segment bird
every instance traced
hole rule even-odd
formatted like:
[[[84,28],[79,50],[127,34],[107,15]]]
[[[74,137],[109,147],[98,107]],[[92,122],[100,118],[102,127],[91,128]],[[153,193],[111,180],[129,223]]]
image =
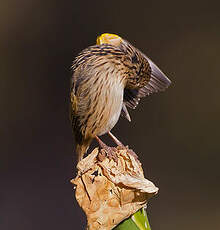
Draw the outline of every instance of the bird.
[[[163,91],[172,83],[161,70],[157,66],[154,62],[138,49],[126,40],[115,34],[105,33],[98,36],[95,45],[90,46],[79,53],[72,63],[72,76],[70,82],[70,117],[72,128],[75,138],[76,148],[76,152],[78,156],[78,162],[82,160],[84,155],[87,151],[94,137],[100,142],[99,136],[103,135],[107,133],[117,142],[117,140],[111,132],[111,129],[115,126],[119,119],[120,115],[130,121],[132,121],[127,108],[135,109],[141,98],[156,92]]]

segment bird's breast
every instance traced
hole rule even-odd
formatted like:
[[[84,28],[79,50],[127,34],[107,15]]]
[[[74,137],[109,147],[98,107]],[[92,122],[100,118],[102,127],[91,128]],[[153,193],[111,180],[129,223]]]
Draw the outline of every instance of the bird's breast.
[[[87,117],[85,126],[86,126],[85,134],[91,135],[93,136],[97,135],[99,136],[104,134],[111,130],[114,127],[118,120],[121,112],[123,102],[124,84],[119,80],[121,79],[109,76],[109,78],[105,78],[104,82],[101,77],[97,80],[97,84],[92,86],[92,92],[90,92],[90,100],[92,101],[91,106],[89,110],[89,118]]]
[[[123,94],[124,88],[122,84],[119,81],[115,80],[115,81],[107,83],[106,88],[107,89],[103,92],[103,96],[105,99],[103,104],[100,103],[100,108],[101,108],[103,112],[101,115],[102,119],[100,119],[98,126],[97,133],[98,131],[97,135],[102,135],[106,133],[112,129],[116,124],[120,116],[121,111],[123,102]],[[102,101],[101,99],[100,102]]]

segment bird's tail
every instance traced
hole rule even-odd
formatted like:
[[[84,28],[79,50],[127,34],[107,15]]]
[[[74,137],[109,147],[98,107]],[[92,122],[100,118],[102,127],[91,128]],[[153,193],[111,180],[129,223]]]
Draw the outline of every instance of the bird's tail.
[[[78,144],[77,142],[76,147],[76,151],[78,158],[78,162],[82,160],[84,155],[87,151],[89,147],[90,143],[90,142],[88,143],[87,141],[85,144],[85,142],[81,144]]]

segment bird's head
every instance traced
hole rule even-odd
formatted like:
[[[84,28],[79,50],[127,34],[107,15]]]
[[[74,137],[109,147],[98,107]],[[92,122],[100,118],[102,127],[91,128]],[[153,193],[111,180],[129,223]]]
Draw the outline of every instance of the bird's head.
[[[96,43],[97,45],[108,44],[113,45],[118,47],[118,45],[119,47],[122,41],[123,41],[122,38],[115,34],[113,34],[105,33],[97,37]]]
[[[97,37],[96,44],[98,45],[102,45],[106,44],[111,45],[117,47],[121,50],[126,53],[130,53],[130,55],[132,55],[131,53],[133,53],[135,49],[136,48],[132,47],[130,43],[123,39],[119,36],[115,34],[105,33],[103,33],[103,34]],[[129,47],[130,45],[130,49]]]
[[[99,45],[106,45],[104,44],[111,45],[117,47],[126,54],[128,54],[132,59],[133,61],[135,58],[136,62],[135,60],[136,63],[140,60],[136,60],[138,58],[137,55],[138,52],[140,52],[127,41],[123,39],[119,36],[115,34],[105,33],[103,33],[103,34],[97,37],[96,44]]]

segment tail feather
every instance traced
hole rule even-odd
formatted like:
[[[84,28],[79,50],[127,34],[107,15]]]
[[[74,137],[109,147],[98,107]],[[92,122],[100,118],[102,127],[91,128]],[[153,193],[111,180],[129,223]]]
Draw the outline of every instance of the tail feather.
[[[77,143],[76,146],[76,151],[78,158],[78,162],[82,160],[84,155],[84,153],[85,155],[89,147],[91,141],[88,143],[89,142],[80,144]]]

